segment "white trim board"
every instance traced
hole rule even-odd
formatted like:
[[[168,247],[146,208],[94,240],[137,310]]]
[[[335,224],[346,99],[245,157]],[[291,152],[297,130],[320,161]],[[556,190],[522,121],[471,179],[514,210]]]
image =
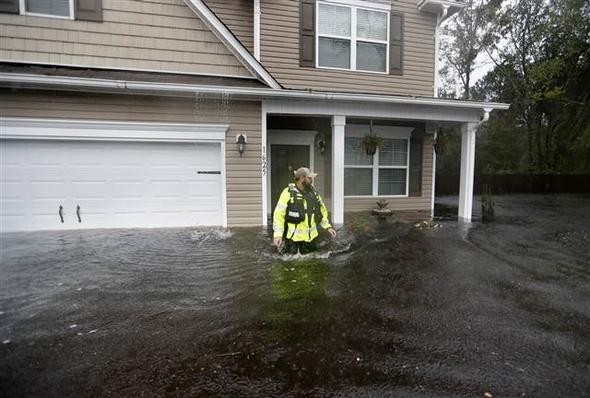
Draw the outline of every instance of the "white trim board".
[[[243,64],[247,69],[258,77],[262,81],[273,89],[280,89],[281,85],[270,75],[262,65],[240,42],[234,35],[219,19],[202,0],[183,0],[189,7],[212,31]]]
[[[267,193],[270,185],[267,180],[269,173],[268,169],[270,164],[268,158],[267,131],[267,115],[264,101],[261,105],[261,168],[262,190],[262,195],[261,199],[262,207],[262,227],[267,227],[268,223],[269,205],[266,199],[271,195]]]
[[[208,73],[200,73],[172,70],[164,70],[144,68],[127,68],[111,66],[101,66],[89,64],[55,63],[57,62],[44,62],[24,61],[0,58],[0,63],[9,63],[27,65],[54,66],[58,66],[76,68],[87,68],[108,71],[115,70],[113,71],[139,72],[169,74],[204,77],[212,77],[227,78],[251,80],[258,80],[256,76],[250,75],[247,76],[239,75]]]
[[[361,0],[321,0],[322,2],[331,3],[335,5],[341,5],[353,7],[357,7],[367,9],[372,9],[378,11],[391,11],[391,0],[373,0],[369,1]]]
[[[480,109],[464,108],[455,109],[411,103],[405,104],[367,103],[355,103],[336,101],[331,102],[325,101],[296,101],[275,99],[277,100],[265,100],[267,114],[315,115],[345,115],[349,117],[372,118],[419,121],[454,122],[463,122],[467,121],[476,122],[480,120],[481,116]]]
[[[439,21],[441,22],[449,18],[458,12],[465,8],[466,4],[459,1],[453,0],[420,0],[417,5],[418,9],[423,12],[431,13],[440,15],[445,14],[443,18]],[[449,10],[445,13],[443,12],[445,9]]]
[[[13,118],[0,118],[0,139],[68,140],[119,141],[166,142],[225,142],[225,136],[229,126],[225,125],[190,124],[150,123],[95,121],[47,119]]]
[[[273,109],[271,113],[280,113],[273,108],[297,109],[302,113],[330,115],[333,111],[326,113],[326,109],[332,109],[337,106],[336,113],[341,107],[350,106],[353,110],[361,104],[371,107],[378,105],[388,106],[393,109],[404,106],[419,106],[421,110],[427,109],[441,112],[456,113],[462,111],[471,111],[470,115],[476,114],[478,123],[488,113],[494,110],[508,110],[511,105],[503,103],[480,102],[424,97],[409,97],[390,95],[365,94],[296,90],[260,88],[248,88],[228,86],[217,86],[162,83],[107,79],[83,78],[60,76],[51,76],[35,74],[0,73],[0,82],[2,86],[21,88],[27,87],[72,90],[76,88],[85,92],[113,92],[131,94],[183,96],[192,97],[197,93],[206,94],[226,94],[237,98],[255,100],[265,99]],[[422,120],[422,117],[415,117],[416,120]],[[323,113],[317,111],[320,106]],[[471,118],[463,122],[472,122]]]

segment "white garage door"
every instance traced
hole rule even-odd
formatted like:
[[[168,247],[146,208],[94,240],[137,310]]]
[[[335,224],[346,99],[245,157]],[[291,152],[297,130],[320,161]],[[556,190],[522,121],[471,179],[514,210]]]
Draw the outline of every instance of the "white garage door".
[[[221,143],[117,142],[1,139],[0,228],[3,232],[14,231],[54,229],[223,225],[222,198],[222,176]]]

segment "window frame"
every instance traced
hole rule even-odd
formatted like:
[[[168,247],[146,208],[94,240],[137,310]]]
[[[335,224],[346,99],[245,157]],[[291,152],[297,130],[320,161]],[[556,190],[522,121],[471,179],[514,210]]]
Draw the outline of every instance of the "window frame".
[[[69,16],[63,16],[50,14],[36,13],[26,11],[26,0],[19,0],[19,5],[20,15],[29,16],[43,17],[61,19],[72,20],[76,19],[74,14],[75,10],[74,3],[75,0],[68,0],[69,4]]]
[[[401,134],[389,134],[382,137],[385,139],[402,140],[406,140],[406,149],[407,153],[405,166],[387,165],[379,165],[379,157],[380,149],[377,149],[376,153],[372,156],[373,160],[373,165],[350,165],[344,164],[344,169],[372,169],[372,191],[371,195],[346,195],[343,197],[356,199],[369,198],[404,198],[409,197],[409,183],[410,161],[410,134]],[[379,195],[379,169],[406,169],[405,195]],[[345,138],[362,138],[362,136],[357,134],[345,134]]]
[[[389,71],[391,38],[390,36],[391,12],[390,8],[386,8],[380,4],[363,4],[356,0],[322,0],[316,1],[315,24],[315,68],[320,69],[355,72],[388,75]],[[319,20],[320,6],[321,4],[349,8],[351,13],[351,36],[347,37],[336,35],[319,34]],[[320,37],[345,40],[350,40],[350,68],[345,68],[320,66],[319,53],[319,41]],[[357,11],[360,9],[370,11],[380,12],[386,14],[387,32],[385,41],[372,39],[357,39]],[[357,42],[380,44],[384,44],[386,48],[385,71],[373,71],[357,69]]]

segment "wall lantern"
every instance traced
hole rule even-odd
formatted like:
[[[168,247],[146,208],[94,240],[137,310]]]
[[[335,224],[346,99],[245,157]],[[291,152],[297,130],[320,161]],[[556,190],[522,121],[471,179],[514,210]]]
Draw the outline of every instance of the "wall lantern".
[[[319,150],[322,155],[324,154],[326,148],[326,144],[324,139],[320,139],[317,144]]]
[[[247,136],[244,134],[240,134],[236,136],[236,142],[239,154],[241,158],[245,150],[245,147],[247,143]]]

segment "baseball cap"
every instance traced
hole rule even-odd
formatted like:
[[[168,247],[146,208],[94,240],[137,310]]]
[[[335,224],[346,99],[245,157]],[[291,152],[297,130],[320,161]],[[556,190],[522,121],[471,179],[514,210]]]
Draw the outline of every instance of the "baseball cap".
[[[303,167],[299,167],[294,173],[294,178],[297,179],[303,176],[314,178],[317,176],[317,173],[312,173],[309,168]]]

